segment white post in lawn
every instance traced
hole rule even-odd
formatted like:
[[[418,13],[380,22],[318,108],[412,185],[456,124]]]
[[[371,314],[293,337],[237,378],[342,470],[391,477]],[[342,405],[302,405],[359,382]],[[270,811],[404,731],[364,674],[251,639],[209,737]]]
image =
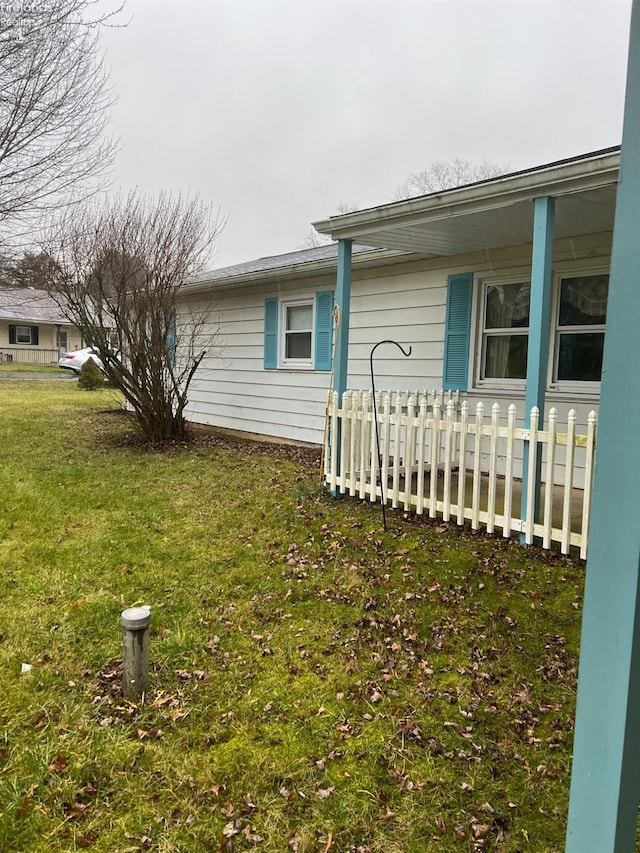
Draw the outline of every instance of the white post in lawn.
[[[136,700],[149,690],[149,628],[151,620],[151,609],[147,606],[128,608],[121,613],[123,659],[123,694],[125,698]]]

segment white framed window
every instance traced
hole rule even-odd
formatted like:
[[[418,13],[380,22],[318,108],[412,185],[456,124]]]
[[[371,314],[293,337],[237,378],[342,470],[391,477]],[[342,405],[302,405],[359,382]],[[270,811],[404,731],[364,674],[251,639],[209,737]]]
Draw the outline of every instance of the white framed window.
[[[265,370],[292,369],[330,371],[332,363],[333,319],[333,291],[319,291],[314,294],[291,297],[269,297],[265,298],[263,366]]]
[[[281,300],[280,307],[280,328],[282,329],[280,359],[281,365],[289,367],[302,367],[309,368],[313,366],[314,310],[314,297],[306,297],[293,300]]]
[[[609,275],[606,271],[567,272],[558,276],[556,280],[554,307],[553,357],[551,358],[550,385],[559,390],[575,390],[584,391],[597,390],[600,384],[606,321]]]
[[[21,326],[17,325],[16,328],[16,344],[23,344],[32,345],[32,330],[30,326]]]
[[[479,277],[471,273],[456,273],[448,276],[443,375],[443,387],[466,391],[470,378],[475,389],[521,393],[525,389],[530,318],[530,271],[520,268],[503,274]],[[547,390],[551,392],[592,396],[599,394],[605,334],[609,273],[606,259],[560,262],[554,273],[549,339]]]
[[[530,292],[530,281],[524,279],[488,279],[481,282],[479,297],[479,320],[476,381],[479,386],[523,388],[526,381],[529,324]]]

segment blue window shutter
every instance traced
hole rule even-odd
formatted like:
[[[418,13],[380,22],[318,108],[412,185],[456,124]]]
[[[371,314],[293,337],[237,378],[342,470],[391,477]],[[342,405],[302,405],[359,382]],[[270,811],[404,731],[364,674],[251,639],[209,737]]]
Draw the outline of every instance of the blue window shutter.
[[[473,288],[473,272],[448,276],[443,376],[443,389],[467,391]]]
[[[169,357],[169,362],[172,367],[175,366],[176,360],[176,349],[177,345],[176,330],[176,315],[175,310],[171,309],[169,313],[168,322],[168,326],[166,338],[166,344]]]
[[[333,291],[325,291],[316,293],[315,330],[315,342],[314,365],[315,370],[327,371],[331,370],[333,328]]]
[[[11,344],[15,344],[16,342],[16,326],[10,323],[9,328],[9,343]]]
[[[32,345],[39,346],[39,326],[31,326],[31,341]]]
[[[278,328],[278,298],[266,298],[265,303],[264,336],[264,369],[276,369],[278,360],[278,348],[277,344]]]

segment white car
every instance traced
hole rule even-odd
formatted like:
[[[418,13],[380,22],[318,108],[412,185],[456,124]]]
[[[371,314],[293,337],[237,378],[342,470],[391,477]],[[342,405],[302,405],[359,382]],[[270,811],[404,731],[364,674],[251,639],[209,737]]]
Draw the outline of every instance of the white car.
[[[59,360],[57,365],[61,368],[70,370],[75,373],[79,373],[82,367],[89,358],[92,358],[100,369],[103,370],[103,364],[97,353],[93,347],[87,347],[71,352],[64,353]]]

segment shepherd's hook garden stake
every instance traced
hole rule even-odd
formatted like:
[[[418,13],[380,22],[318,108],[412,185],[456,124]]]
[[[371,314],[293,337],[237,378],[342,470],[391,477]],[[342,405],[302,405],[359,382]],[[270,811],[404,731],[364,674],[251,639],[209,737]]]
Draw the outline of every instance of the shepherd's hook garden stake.
[[[404,357],[409,357],[413,351],[410,345],[407,351],[397,341],[388,339],[381,341],[374,345],[369,356],[373,404],[376,443],[378,462],[377,480],[380,484],[383,521],[383,527],[385,531],[387,530],[386,517],[386,486],[383,482],[382,477],[382,463],[380,447],[378,417],[374,376],[373,357],[376,349],[384,344],[391,344],[399,348]]]

